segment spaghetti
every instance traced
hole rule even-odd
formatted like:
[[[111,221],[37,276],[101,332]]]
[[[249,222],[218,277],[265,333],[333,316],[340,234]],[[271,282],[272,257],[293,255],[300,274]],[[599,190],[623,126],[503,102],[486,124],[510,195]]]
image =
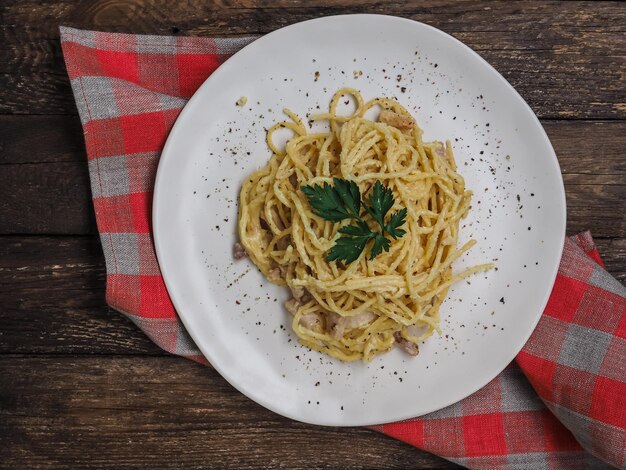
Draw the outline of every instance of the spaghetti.
[[[472,193],[465,189],[464,179],[457,171],[450,142],[422,142],[422,132],[409,112],[394,99],[378,98],[365,102],[357,90],[344,88],[333,95],[328,112],[311,118],[330,122],[330,132],[309,134],[300,118],[287,109],[288,120],[276,124],[267,131],[267,143],[273,154],[268,164],[247,178],[240,191],[239,234],[241,242],[250,258],[271,282],[290,288],[293,297],[285,305],[293,316],[292,327],[303,345],[345,361],[367,360],[398,346],[414,356],[418,351],[417,344],[439,330],[439,309],[451,285],[467,276],[492,268],[490,264],[476,266],[454,275],[451,264],[475,244],[472,240],[457,248],[459,221],[468,214]],[[352,263],[345,265],[336,261],[327,261],[325,255],[339,237],[342,223],[333,223],[315,214],[300,188],[306,185],[333,183],[333,177],[356,182],[362,194],[367,194],[377,180],[392,190],[395,209],[407,208],[406,235],[392,242],[389,250],[372,259],[367,258],[365,251]],[[355,99],[356,110],[350,117],[337,114],[338,104],[347,94]],[[274,144],[273,133],[286,127],[295,133],[283,149]],[[378,107],[382,109],[377,122],[364,117],[366,112]]]

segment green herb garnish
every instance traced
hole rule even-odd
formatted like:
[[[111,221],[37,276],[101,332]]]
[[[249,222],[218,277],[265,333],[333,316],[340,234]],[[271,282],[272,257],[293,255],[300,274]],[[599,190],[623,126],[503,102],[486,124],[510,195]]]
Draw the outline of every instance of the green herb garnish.
[[[322,185],[302,186],[301,189],[306,196],[315,214],[329,221],[338,222],[348,219],[353,219],[357,225],[345,225],[338,230],[342,235],[328,253],[326,257],[327,261],[343,261],[348,264],[356,260],[363,251],[369,241],[374,240],[370,252],[370,260],[374,258],[384,251],[389,251],[391,240],[384,235],[388,234],[395,240],[405,235],[406,231],[400,228],[406,222],[407,208],[394,212],[385,224],[386,215],[394,204],[394,198],[391,190],[383,186],[380,181],[376,181],[369,195],[367,202],[362,202],[359,188],[355,182],[341,179],[333,178],[334,187],[327,183]],[[367,223],[361,216],[361,205],[381,229],[373,232]]]

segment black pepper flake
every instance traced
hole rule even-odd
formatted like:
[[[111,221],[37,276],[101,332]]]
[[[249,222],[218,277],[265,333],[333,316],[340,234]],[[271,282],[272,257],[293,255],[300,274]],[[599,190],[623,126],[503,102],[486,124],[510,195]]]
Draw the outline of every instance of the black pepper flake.
[[[406,87],[401,87],[401,89],[400,89],[402,93],[405,93],[406,91]]]
[[[504,304],[505,304],[505,300],[503,296],[500,300],[501,303]]]
[[[319,381],[315,383],[316,388],[317,387],[321,384],[320,383]]]

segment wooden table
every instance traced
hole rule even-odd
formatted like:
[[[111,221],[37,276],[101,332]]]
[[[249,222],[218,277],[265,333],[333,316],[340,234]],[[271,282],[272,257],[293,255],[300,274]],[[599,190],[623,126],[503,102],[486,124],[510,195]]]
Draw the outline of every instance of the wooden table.
[[[622,281],[626,280],[626,106],[625,100],[626,7],[616,2],[536,2],[442,1],[312,0],[300,6],[293,0],[219,0],[209,5],[191,6],[184,2],[125,0],[75,1],[4,0],[0,9],[0,386],[0,467],[19,468],[74,466],[139,467],[157,466],[230,467],[440,468],[454,465],[370,430],[315,427],[287,420],[260,407],[231,388],[214,370],[162,353],[130,322],[105,305],[105,267],[94,221],[82,132],[60,52],[57,26],[139,33],[216,36],[264,33],[295,22],[326,15],[360,12],[394,14],[423,21],[450,33],[477,51],[512,83],[540,117],[559,156],[567,193],[569,234],[591,229],[610,272]]]

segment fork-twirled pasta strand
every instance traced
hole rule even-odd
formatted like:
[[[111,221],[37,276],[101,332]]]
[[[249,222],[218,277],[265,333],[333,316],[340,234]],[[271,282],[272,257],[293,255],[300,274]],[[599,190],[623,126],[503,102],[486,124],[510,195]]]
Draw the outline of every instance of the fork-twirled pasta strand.
[[[345,88],[338,91],[331,100],[329,112],[312,118],[329,120],[330,132],[308,134],[302,120],[286,109],[289,120],[277,123],[267,132],[267,142],[273,154],[268,164],[247,179],[240,190],[239,233],[241,242],[251,259],[271,282],[290,287],[293,297],[286,306],[293,315],[292,327],[303,345],[346,361],[362,359],[368,361],[398,344],[410,352],[417,353],[417,343],[439,330],[439,309],[451,285],[462,278],[490,268],[491,264],[479,265],[454,276],[451,264],[473,245],[473,240],[457,248],[459,223],[468,213],[472,193],[465,188],[464,179],[457,171],[450,142],[422,142],[422,133],[408,111],[393,99],[375,99],[365,102],[357,90]],[[314,214],[300,186],[333,182],[333,177],[356,181],[362,194],[366,194],[378,179],[391,190],[395,199],[393,210],[407,208],[406,235],[392,242],[389,250],[370,260],[365,249],[357,260],[345,266],[324,258],[339,236],[338,229],[349,222],[334,223]],[[357,109],[350,117],[337,115],[338,104],[344,95],[352,95]],[[282,150],[275,145],[272,134],[282,128],[291,129],[295,134]],[[364,117],[367,111],[377,106],[388,112],[376,122]]]

